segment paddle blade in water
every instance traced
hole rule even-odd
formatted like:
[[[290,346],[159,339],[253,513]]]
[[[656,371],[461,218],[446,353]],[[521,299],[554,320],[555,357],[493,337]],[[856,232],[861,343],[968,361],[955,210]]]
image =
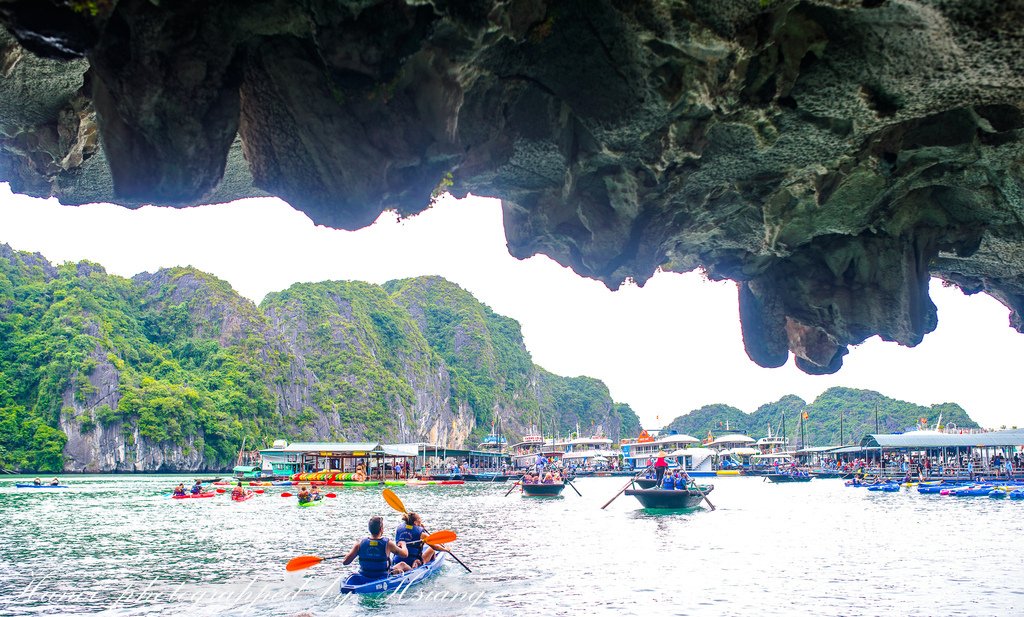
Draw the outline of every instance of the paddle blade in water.
[[[289,492],[284,492],[279,496],[284,497],[292,497],[293,495]]]
[[[254,492],[258,494],[262,494],[264,493],[264,489],[258,489],[254,491]]]
[[[457,540],[457,535],[454,531],[448,530],[442,530],[423,536],[421,539],[424,543],[433,545],[434,544],[444,544]]]
[[[326,492],[325,497],[330,498],[335,498],[338,496],[334,493],[327,493]]]
[[[286,570],[290,572],[304,569],[320,563],[323,559],[322,557],[309,555],[304,555],[291,559],[286,565]]]
[[[226,489],[220,488],[216,489],[216,491],[218,494],[222,494],[226,492]]]
[[[387,504],[397,511],[405,513],[406,509],[403,503],[397,495],[389,488],[386,488],[381,492]]]

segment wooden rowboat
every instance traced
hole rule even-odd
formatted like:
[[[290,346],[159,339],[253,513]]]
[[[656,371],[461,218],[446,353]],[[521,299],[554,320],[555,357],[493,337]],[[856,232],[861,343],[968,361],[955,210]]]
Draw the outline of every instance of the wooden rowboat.
[[[627,489],[624,494],[637,498],[644,508],[657,509],[680,509],[693,508],[699,506],[704,497],[714,489],[714,485],[706,485],[701,487],[701,491],[690,489],[677,490],[649,489]]]
[[[565,487],[565,483],[559,482],[558,483],[542,484],[522,484],[523,494],[526,496],[557,496],[561,494]]]

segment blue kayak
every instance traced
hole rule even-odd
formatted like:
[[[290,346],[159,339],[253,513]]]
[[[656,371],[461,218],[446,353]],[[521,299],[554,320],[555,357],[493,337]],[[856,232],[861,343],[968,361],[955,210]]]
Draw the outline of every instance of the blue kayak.
[[[885,483],[867,487],[869,491],[896,492],[900,490],[900,485],[893,483]]]
[[[30,483],[17,483],[14,485],[18,488],[24,488],[47,489],[63,489],[70,487],[66,485],[37,485]]]
[[[339,591],[343,594],[351,593],[360,594],[366,594],[383,593],[423,582],[439,571],[444,561],[446,553],[438,552],[433,560],[429,563],[402,574],[394,575],[381,579],[368,579],[359,573],[352,573],[341,586]]]

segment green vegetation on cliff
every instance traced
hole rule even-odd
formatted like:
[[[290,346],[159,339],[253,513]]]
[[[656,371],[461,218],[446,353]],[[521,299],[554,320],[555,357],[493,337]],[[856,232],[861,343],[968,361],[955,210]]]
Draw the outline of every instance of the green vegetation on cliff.
[[[875,414],[877,408],[878,430],[883,433],[912,430],[923,417],[931,427],[940,419],[944,426],[954,425],[966,428],[974,428],[978,426],[958,404],[944,403],[927,407],[887,397],[871,390],[861,390],[835,386],[824,392],[810,404],[795,395],[787,395],[778,401],[763,405],[750,415],[730,406],[721,404],[709,405],[675,418],[667,428],[703,439],[710,432],[716,436],[724,434],[727,420],[729,432],[744,433],[756,438],[766,435],[770,424],[773,434],[781,434],[783,430],[782,422],[785,418],[785,432],[791,445],[800,445],[800,418],[803,413],[808,413],[803,428],[807,447],[840,444],[840,423],[844,444],[858,443],[864,435],[875,432]]]
[[[229,466],[244,438],[251,448],[267,445],[272,438],[421,440],[430,437],[455,445],[473,444],[496,422],[510,438],[542,423],[560,433],[599,426],[612,437],[634,433],[639,424],[629,405],[614,405],[603,382],[584,377],[562,378],[533,365],[517,321],[497,314],[462,288],[436,276],[407,279],[380,286],[358,282],[302,283],[266,297],[260,307],[237,294],[226,282],[193,268],[171,268],[126,279],[108,274],[98,265],[85,262],[54,267],[41,256],[17,252],[0,244],[0,468],[58,472],[72,459],[76,469],[90,469],[96,457],[117,458],[114,468],[128,470]]]

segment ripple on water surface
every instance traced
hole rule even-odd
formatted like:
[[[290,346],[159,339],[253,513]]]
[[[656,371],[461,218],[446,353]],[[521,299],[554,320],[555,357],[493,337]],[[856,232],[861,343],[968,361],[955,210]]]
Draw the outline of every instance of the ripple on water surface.
[[[757,478],[718,478],[710,498],[717,508],[665,514],[642,510],[633,498],[621,496],[605,511],[599,507],[624,484],[619,478],[585,478],[576,482],[584,497],[569,493],[557,498],[522,498],[518,492],[503,497],[510,484],[396,488],[397,495],[433,529],[454,529],[460,538],[451,546],[473,573],[450,561],[440,575],[401,594],[379,597],[341,597],[335,591],[348,569],[335,560],[299,573],[285,573],[283,563],[299,554],[343,554],[365,533],[368,517],[380,513],[392,532],[399,519],[374,488],[342,488],[320,508],[299,508],[276,487],[242,504],[221,496],[204,500],[169,500],[170,487],[190,477],[151,476],[73,476],[66,491],[18,490],[11,481],[0,482],[0,615],[104,614],[117,616],[164,615],[286,615],[306,611],[315,615],[672,615],[1024,615],[1018,575],[1024,570],[1024,502],[940,497],[913,492],[879,493],[844,487],[841,481],[819,479],[807,484],[768,484]]]

